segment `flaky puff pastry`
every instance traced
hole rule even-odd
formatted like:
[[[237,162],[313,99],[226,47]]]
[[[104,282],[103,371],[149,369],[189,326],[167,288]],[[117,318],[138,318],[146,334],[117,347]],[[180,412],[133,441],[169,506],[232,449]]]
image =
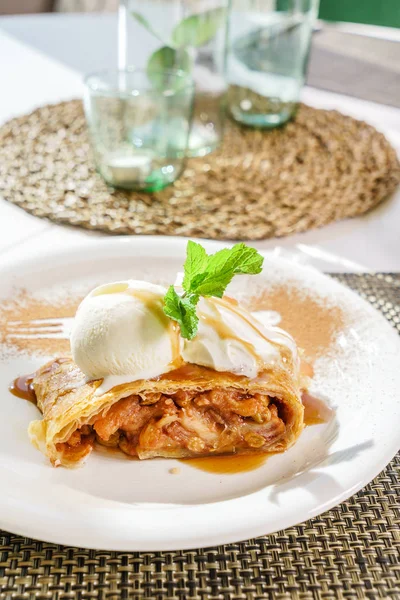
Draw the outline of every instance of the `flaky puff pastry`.
[[[139,458],[170,457],[179,458],[229,453],[244,454],[255,452],[283,452],[295,443],[303,428],[303,406],[301,402],[302,379],[290,355],[283,357],[279,364],[265,368],[255,379],[188,364],[154,379],[136,381],[118,386],[104,393],[96,393],[103,380],[87,382],[84,375],[70,358],[57,359],[48,363],[38,370],[33,380],[33,385],[43,418],[32,422],[29,427],[30,440],[56,465],[71,467],[79,465],[93,447],[94,434],[87,436],[81,446],[71,451],[67,443],[73,433],[86,425],[92,426],[97,420],[107,416],[108,411],[120,400],[132,396],[144,398],[159,394],[169,398],[179,393],[188,392],[188,397],[217,391],[239,398],[239,415],[241,398],[264,397],[266,402],[272,400],[278,408],[279,418],[283,423],[279,436],[253,446],[241,442],[232,434],[237,416],[230,418],[225,416],[225,421],[220,433],[214,433],[215,441],[211,444],[203,443],[196,427],[191,432],[187,417],[191,409],[190,405],[178,408],[176,419],[187,428],[194,438],[199,437],[201,443],[182,446],[168,440],[167,428],[168,419],[164,420],[166,424],[165,444],[155,448],[145,440],[150,436],[139,435],[136,451]],[[263,435],[263,429],[269,426],[260,422],[257,426],[258,434]],[[158,416],[158,425],[162,427],[162,417]]]

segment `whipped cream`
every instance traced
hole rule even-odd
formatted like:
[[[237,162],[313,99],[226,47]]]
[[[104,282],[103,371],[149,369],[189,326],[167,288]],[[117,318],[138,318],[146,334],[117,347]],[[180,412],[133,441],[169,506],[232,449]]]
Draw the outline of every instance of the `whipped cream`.
[[[289,334],[282,330],[262,322],[229,298],[201,298],[197,308],[199,319],[198,333],[193,340],[184,340],[179,334],[179,326],[163,313],[163,299],[167,289],[144,281],[128,280],[103,285],[93,290],[83,301],[77,311],[71,336],[71,348],[73,359],[89,380],[104,379],[97,391],[97,395],[103,393],[118,385],[141,379],[147,379],[162,375],[177,367],[182,361],[253,378],[264,368],[280,359],[280,346],[285,346],[296,356],[296,344]]]
[[[270,365],[280,359],[279,345],[287,346],[295,355],[296,351],[296,345],[293,339],[284,331],[275,327],[266,327],[250,313],[241,307],[234,301],[229,299],[207,298],[202,298],[198,304],[197,313],[199,317],[199,326],[197,336],[192,340],[184,340],[182,356],[185,361],[208,367],[220,371],[225,371],[251,378],[255,378],[266,365]]]

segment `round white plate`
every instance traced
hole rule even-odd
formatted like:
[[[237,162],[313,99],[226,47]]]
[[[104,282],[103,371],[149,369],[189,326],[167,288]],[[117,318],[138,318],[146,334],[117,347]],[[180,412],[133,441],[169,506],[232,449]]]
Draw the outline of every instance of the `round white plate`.
[[[397,451],[399,438],[400,342],[396,333],[384,319],[357,295],[312,268],[295,265],[267,254],[263,274],[252,278],[237,278],[234,293],[251,292],[251,285],[261,289],[277,279],[281,282],[287,279],[339,303],[353,316],[354,324],[338,340],[339,347],[331,361],[326,359],[316,366],[315,391],[324,397],[336,408],[336,417],[330,423],[306,428],[296,445],[284,454],[271,457],[265,464],[253,471],[223,475],[205,472],[175,460],[130,461],[116,454],[93,452],[83,469],[52,468],[46,458],[29,443],[27,424],[39,414],[34,406],[9,394],[6,388],[15,376],[32,371],[44,362],[45,358],[19,355],[2,360],[0,367],[1,402],[0,407],[0,527],[19,534],[61,544],[111,550],[171,550],[212,546],[270,533],[298,523],[323,512],[344,500],[361,488],[380,472]],[[183,264],[186,239],[146,238],[118,238],[92,241],[84,246],[32,258],[10,264],[0,270],[0,298],[7,299],[20,287],[44,297],[121,278],[145,278],[170,282]],[[208,251],[215,251],[221,245],[209,242]],[[174,466],[180,467],[179,475],[169,473]]]

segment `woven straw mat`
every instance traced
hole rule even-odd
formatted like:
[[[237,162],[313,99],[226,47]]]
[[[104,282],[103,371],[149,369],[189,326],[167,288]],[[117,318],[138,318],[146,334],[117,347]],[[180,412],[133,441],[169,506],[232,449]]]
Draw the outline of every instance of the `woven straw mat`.
[[[149,194],[114,190],[108,187],[94,169],[81,102],[75,100],[41,108],[28,115],[12,120],[0,128],[0,195],[38,217],[47,217],[57,222],[122,234],[155,234],[193,236],[220,239],[259,239],[277,236],[283,236],[321,226],[337,220],[362,214],[379,204],[393,192],[400,180],[400,167],[395,152],[383,136],[370,126],[334,111],[321,110],[301,105],[295,119],[283,128],[265,132],[240,128],[228,121],[222,148],[204,158],[190,159],[182,176],[176,183],[160,192]]]
[[[196,600],[351,600],[400,599],[400,479],[399,475],[400,457],[396,457],[377,478],[352,498],[333,509],[300,525],[266,536],[244,542],[198,550],[167,552],[116,552],[84,550],[35,541],[0,531],[0,599],[64,600],[73,599]],[[357,291],[379,309],[400,334],[400,275],[344,275],[334,276]]]

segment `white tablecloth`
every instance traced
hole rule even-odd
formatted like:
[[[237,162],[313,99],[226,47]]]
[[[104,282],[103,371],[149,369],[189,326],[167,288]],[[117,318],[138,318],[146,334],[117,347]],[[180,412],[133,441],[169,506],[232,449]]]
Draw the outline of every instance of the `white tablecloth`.
[[[116,65],[117,26],[116,15],[66,15],[56,14],[0,18],[0,78],[1,84],[0,123],[44,104],[82,96],[82,74]],[[266,240],[252,244],[260,249],[270,249],[276,246],[289,250],[299,248],[304,256],[320,256],[331,264],[331,271],[364,268],[381,271],[400,271],[400,190],[395,196],[370,213],[359,218],[333,224],[321,229],[276,240]],[[60,246],[82,242],[89,243],[102,234],[53,224],[30,215],[0,198],[0,249],[4,260]],[[316,107],[337,109],[346,114],[367,121],[383,132],[400,153],[400,110],[308,87],[303,90],[303,100]],[[336,255],[348,259],[347,264],[335,262]]]

